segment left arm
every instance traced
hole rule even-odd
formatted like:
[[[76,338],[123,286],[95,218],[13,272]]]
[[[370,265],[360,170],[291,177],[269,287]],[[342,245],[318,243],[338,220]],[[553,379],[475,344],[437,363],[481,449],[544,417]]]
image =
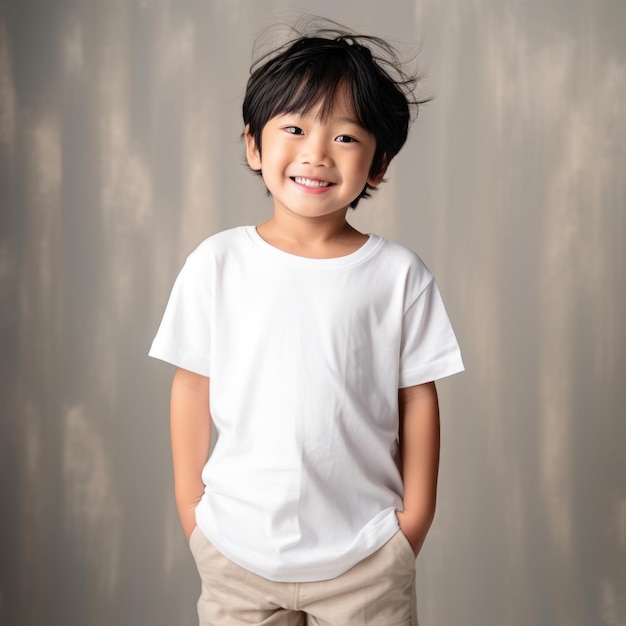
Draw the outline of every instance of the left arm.
[[[399,414],[400,420],[399,435],[401,458],[401,467],[404,489],[403,511],[397,513],[400,527],[410,542],[416,554],[420,551],[435,514],[440,442],[439,408],[436,388],[434,381],[420,385],[399,389]]]

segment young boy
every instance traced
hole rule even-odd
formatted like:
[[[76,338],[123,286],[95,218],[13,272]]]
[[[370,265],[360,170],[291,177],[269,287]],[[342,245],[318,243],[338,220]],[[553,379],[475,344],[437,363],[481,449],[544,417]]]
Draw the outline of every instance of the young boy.
[[[406,140],[412,107],[411,80],[403,80],[391,47],[378,39],[325,30],[298,37],[254,65],[243,104],[247,164],[261,174],[275,206],[272,217],[264,224],[231,229],[206,239],[188,258],[177,279],[150,354],[177,366],[171,393],[171,433],[177,507],[203,582],[198,608],[201,625],[271,625],[394,626],[416,624],[415,560],[434,516],[439,452],[439,415],[434,380],[463,370],[460,352],[432,274],[412,251],[382,238],[357,232],[346,220],[347,210],[381,183],[387,168]],[[208,459],[212,419],[219,437]]]

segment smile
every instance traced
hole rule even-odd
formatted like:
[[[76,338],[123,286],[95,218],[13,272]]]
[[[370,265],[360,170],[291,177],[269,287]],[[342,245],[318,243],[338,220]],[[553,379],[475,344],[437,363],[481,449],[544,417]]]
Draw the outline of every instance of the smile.
[[[316,187],[321,188],[330,186],[331,184],[330,182],[318,180],[314,180],[297,176],[292,178],[296,183],[309,187]]]

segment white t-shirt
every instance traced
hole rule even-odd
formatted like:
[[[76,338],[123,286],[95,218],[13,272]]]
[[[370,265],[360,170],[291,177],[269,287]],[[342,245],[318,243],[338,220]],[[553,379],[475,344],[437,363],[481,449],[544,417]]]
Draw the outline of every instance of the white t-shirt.
[[[402,509],[403,486],[398,466],[398,389],[435,380],[463,370],[460,351],[433,276],[413,251],[372,234],[362,247],[350,255],[328,259],[312,259],[289,254],[266,243],[252,225],[228,230],[208,238],[189,256],[176,281],[149,355],[211,378],[210,410],[219,438],[202,474],[206,491],[196,510],[196,522],[216,548],[235,563],[270,580],[300,582],[329,579],[341,574],[382,546],[399,529],[395,512]]]

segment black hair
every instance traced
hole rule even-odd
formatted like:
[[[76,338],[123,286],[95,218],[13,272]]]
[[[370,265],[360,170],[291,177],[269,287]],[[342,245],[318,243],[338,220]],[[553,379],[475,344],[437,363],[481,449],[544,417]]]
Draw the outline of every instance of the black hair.
[[[413,110],[416,117],[420,106],[430,99],[417,100],[413,91],[419,77],[405,72],[393,48],[380,38],[352,33],[332,23],[332,27],[317,28],[305,34],[301,34],[263,56],[252,65],[243,104],[243,120],[260,154],[262,131],[266,123],[275,116],[286,113],[307,113],[319,106],[319,115],[323,119],[330,114],[338,90],[345,88],[357,122],[376,138],[376,148],[369,174],[373,177],[381,174],[406,141]],[[368,184],[350,206],[354,209],[360,199],[368,196],[373,187]]]

